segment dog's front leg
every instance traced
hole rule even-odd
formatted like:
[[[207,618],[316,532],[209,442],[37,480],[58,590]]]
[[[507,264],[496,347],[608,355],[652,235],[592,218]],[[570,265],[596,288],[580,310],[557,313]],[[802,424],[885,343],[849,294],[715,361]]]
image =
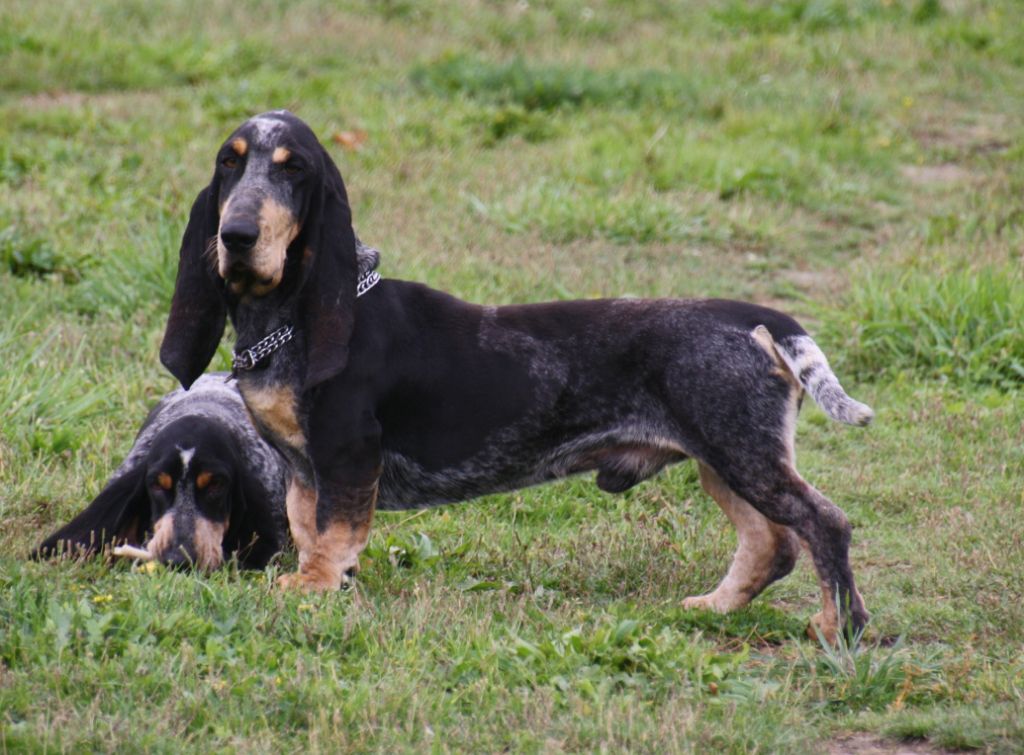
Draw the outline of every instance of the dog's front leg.
[[[281,577],[278,582],[285,587],[324,591],[347,586],[358,569],[358,558],[367,543],[377,498],[378,479],[381,471],[379,436],[375,427],[363,433],[352,432],[353,426],[349,425],[350,432],[343,434],[336,430],[331,436],[311,438],[310,474],[296,474],[291,483],[287,497],[287,516],[299,559],[299,571]]]
[[[358,569],[358,556],[365,547],[368,539],[377,495],[377,484],[375,479],[367,485],[340,490],[324,489],[317,491],[294,479],[289,489],[287,503],[289,523],[298,552],[299,568],[297,572],[281,576],[279,581],[280,586],[322,591],[334,590],[348,585]]]

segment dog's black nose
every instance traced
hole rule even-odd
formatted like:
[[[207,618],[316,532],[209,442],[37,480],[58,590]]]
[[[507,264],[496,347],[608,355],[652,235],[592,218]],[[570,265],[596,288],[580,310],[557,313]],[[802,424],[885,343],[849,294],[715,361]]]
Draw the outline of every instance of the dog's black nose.
[[[195,554],[192,549],[185,546],[179,546],[161,555],[160,559],[168,568],[183,569],[193,566],[195,562]]]
[[[259,236],[259,228],[254,222],[247,220],[233,220],[224,224],[220,231],[220,237],[225,247],[230,251],[238,253],[247,251],[255,245]]]

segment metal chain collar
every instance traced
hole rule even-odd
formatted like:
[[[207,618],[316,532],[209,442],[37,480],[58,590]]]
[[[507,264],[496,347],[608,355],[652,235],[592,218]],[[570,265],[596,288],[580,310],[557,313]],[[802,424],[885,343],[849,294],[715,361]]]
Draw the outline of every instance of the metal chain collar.
[[[281,327],[262,339],[254,345],[240,352],[233,352],[232,366],[234,371],[250,371],[270,355],[294,337],[294,327],[290,324]],[[382,280],[380,274],[372,270],[359,277],[356,293],[357,298],[365,294]]]
[[[357,282],[356,297],[360,297],[374,287],[381,279],[380,274],[372,270],[360,276]]]
[[[264,359],[293,338],[294,334],[294,327],[289,324],[278,329],[249,348],[241,352],[233,354],[232,366],[234,370],[250,371]]]

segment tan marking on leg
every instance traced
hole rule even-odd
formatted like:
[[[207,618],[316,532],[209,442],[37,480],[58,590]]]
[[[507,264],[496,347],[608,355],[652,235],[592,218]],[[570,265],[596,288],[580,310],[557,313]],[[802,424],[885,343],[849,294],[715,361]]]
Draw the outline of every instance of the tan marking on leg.
[[[292,538],[298,552],[300,569],[309,558],[313,551],[317,536],[316,523],[316,512],[317,492],[294,478],[290,482],[286,497],[286,511]]]
[[[814,614],[809,620],[806,632],[811,639],[817,640],[819,634],[824,641],[831,645],[837,645],[840,626],[839,617],[839,610],[846,611],[846,607],[836,605],[836,593],[832,586],[819,578],[819,583],[822,596],[822,610]],[[854,591],[860,604],[864,604],[863,597],[855,586]],[[804,542],[803,544],[810,556],[810,550]]]
[[[279,146],[272,152],[272,163],[279,164],[286,162],[290,158],[291,154],[290,150],[284,147]]]
[[[811,617],[807,629],[807,634],[812,639],[817,639],[819,633],[824,641],[831,645],[836,645],[838,638],[838,614],[835,602],[835,592],[824,581],[819,581],[822,591],[823,609]]]
[[[835,585],[822,577],[819,571],[818,578],[822,599],[822,610],[812,616],[807,627],[807,633],[810,638],[817,639],[818,633],[828,643],[833,645],[837,643],[840,627],[849,619],[851,611],[862,611],[866,621],[868,617],[863,598],[856,585],[851,582],[854,606],[837,605]],[[845,514],[833,503],[816,489],[797,475],[798,479],[819,499],[819,516],[837,516],[846,521]],[[801,537],[800,542],[813,562],[814,555],[809,543]],[[840,614],[844,617],[841,623]]]
[[[228,522],[214,522],[202,516],[197,516],[195,521],[194,542],[197,566],[202,569],[215,570],[223,564],[223,539],[228,526]]]
[[[829,584],[819,576],[819,582],[822,598],[822,610],[811,616],[806,632],[811,639],[817,640],[819,634],[826,643],[833,645],[837,644],[839,626],[835,592]],[[801,538],[801,543],[808,555],[813,561],[813,554],[807,542]]]
[[[358,556],[366,546],[370,530],[370,521],[365,521],[354,525],[347,522],[338,522],[330,524],[317,538],[313,551],[301,566],[298,572],[282,576],[279,580],[280,586],[288,588],[296,587],[306,591],[326,591],[339,589],[343,584],[348,582],[348,573],[358,570]]]
[[[352,520],[331,522],[323,531],[317,531],[314,544],[305,560],[300,556],[299,572],[281,576],[277,582],[284,588],[296,588],[306,591],[323,591],[336,590],[349,582],[349,575],[359,569],[358,558],[368,541],[377,493],[375,484],[367,507]]]
[[[240,382],[240,389],[249,412],[256,421],[257,426],[263,428],[276,439],[296,450],[302,451],[306,445],[306,439],[297,417],[297,404],[294,391],[286,386],[259,388],[252,387],[244,382]]]
[[[174,521],[173,514],[169,512],[159,518],[153,527],[153,534],[144,547],[154,559],[162,559],[164,555],[170,548],[174,538]]]
[[[771,581],[781,547],[792,547],[788,540],[795,536],[785,527],[771,522],[744,499],[732,491],[710,467],[698,462],[701,484],[718,504],[737,530],[738,546],[727,574],[715,590],[705,595],[688,597],[683,602],[683,608],[701,608],[723,613],[745,606]]]
[[[243,137],[238,137],[231,142],[231,146],[237,155],[243,156],[247,153],[248,145],[247,141]]]

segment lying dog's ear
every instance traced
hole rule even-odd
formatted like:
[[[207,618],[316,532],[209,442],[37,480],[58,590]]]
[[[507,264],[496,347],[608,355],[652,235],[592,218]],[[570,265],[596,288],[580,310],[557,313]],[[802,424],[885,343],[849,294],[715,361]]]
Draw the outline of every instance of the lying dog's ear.
[[[246,568],[263,568],[277,552],[284,548],[283,535],[285,525],[270,508],[269,503],[272,496],[251,475],[243,472],[237,475],[231,493],[232,497],[228,528],[224,536],[224,554],[235,554],[240,565]],[[244,465],[240,465],[237,470],[244,470]]]
[[[222,282],[215,270],[216,258],[212,244],[218,232],[219,216],[217,205],[217,191],[212,184],[200,192],[193,205],[181,245],[178,273],[169,316],[160,352],[161,361],[186,389],[201,375],[213,357],[224,331],[226,318],[226,307]]]
[[[320,149],[323,165],[323,178],[319,190],[320,196],[312,198],[306,225],[306,247],[313,255],[303,271],[303,287],[299,299],[299,316],[307,342],[306,374],[303,389],[308,389],[341,372],[347,363],[349,341],[353,330],[358,266],[351,212],[345,187],[338,169],[325,149],[321,145]]]
[[[151,509],[145,482],[145,464],[140,464],[109,482],[88,507],[67,524],[45,539],[31,554],[33,559],[49,558],[64,554],[73,555],[85,555],[95,553],[115,541],[138,545],[145,532],[151,528]]]

